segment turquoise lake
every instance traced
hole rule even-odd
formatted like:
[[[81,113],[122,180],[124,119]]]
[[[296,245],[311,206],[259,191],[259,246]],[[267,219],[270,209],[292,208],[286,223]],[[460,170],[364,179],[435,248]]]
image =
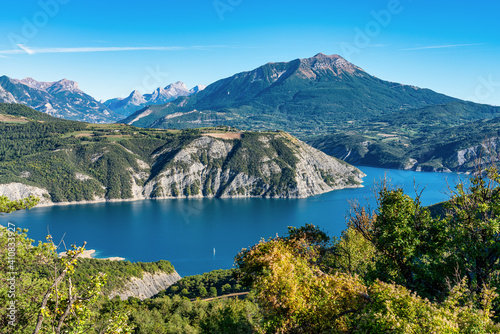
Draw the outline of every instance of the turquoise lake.
[[[427,205],[446,200],[449,196],[448,185],[453,186],[458,179],[467,179],[467,176],[448,173],[426,173],[366,167],[359,167],[366,175],[363,188],[339,190],[305,199],[185,199],[153,200],[45,207],[0,216],[0,224],[5,226],[9,221],[18,227],[29,229],[29,237],[36,240],[44,240],[49,230],[56,242],[63,237],[66,245],[87,243],[87,249],[96,249],[96,257],[120,256],[132,261],[156,261],[161,259],[170,260],[181,276],[199,274],[216,269],[227,269],[232,267],[234,257],[242,248],[251,246],[262,239],[285,234],[288,226],[299,226],[309,223],[319,226],[332,236],[339,236],[345,225],[350,201],[357,200],[364,205],[370,204],[374,207],[374,185],[387,175],[393,185],[402,186],[411,197],[415,195],[414,184],[419,185],[419,189],[425,188],[422,197],[423,204]]]

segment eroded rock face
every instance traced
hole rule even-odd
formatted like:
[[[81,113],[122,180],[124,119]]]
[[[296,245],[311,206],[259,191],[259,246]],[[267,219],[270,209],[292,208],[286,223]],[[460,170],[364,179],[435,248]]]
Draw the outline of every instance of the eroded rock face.
[[[171,159],[170,163],[165,165],[160,173],[154,177],[145,185],[144,194],[145,198],[182,196],[195,197],[261,197],[284,198],[301,198],[316,195],[337,189],[357,187],[361,185],[364,174],[356,168],[331,157],[285,133],[281,133],[270,136],[263,135],[258,138],[260,147],[255,151],[240,144],[236,141],[225,141],[209,137],[202,137],[193,141]],[[280,140],[282,145],[286,145],[287,154],[292,155],[285,158],[270,143],[274,140]],[[232,163],[231,159],[250,164],[243,169]],[[251,168],[252,160],[258,160],[258,169]]]
[[[11,183],[7,184],[0,184],[0,196],[7,196],[11,200],[17,200],[25,198],[31,196],[31,195],[40,198],[39,204],[44,205],[48,205],[52,204],[48,191],[45,189],[27,185],[20,183]]]
[[[122,300],[126,300],[130,297],[134,297],[143,300],[151,297],[157,294],[161,291],[164,290],[178,281],[182,277],[175,271],[171,274],[160,272],[154,274],[148,273],[144,273],[142,279],[135,277],[131,278],[129,282],[122,288],[116,291],[111,292],[109,296],[110,299],[118,295]]]
[[[472,163],[479,160],[484,164],[490,163],[494,161],[498,161],[498,154],[500,143],[500,137],[492,137],[485,140],[482,144],[470,147],[460,150],[456,154],[456,161],[458,166],[462,167],[464,165]]]

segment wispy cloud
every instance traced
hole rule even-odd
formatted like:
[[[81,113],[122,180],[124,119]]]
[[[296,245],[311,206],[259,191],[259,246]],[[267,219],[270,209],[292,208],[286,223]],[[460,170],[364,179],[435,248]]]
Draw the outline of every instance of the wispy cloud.
[[[68,53],[78,53],[101,52],[135,51],[173,51],[193,49],[200,49],[219,48],[225,46],[165,46],[143,47],[86,47],[66,48],[62,47],[48,48],[30,48],[24,45],[18,44],[19,49],[4,50],[0,50],[0,56],[3,55],[22,54],[26,53],[31,55],[36,54]]]
[[[484,43],[483,43],[477,43],[473,44],[461,44],[445,45],[427,46],[411,48],[401,49],[401,51],[421,50],[430,49],[452,48],[459,47],[471,46],[484,45]]]

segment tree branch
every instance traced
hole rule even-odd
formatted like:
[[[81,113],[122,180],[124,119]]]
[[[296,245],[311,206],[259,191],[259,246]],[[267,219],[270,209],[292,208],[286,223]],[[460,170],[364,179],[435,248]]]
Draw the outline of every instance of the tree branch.
[[[44,316],[43,311],[45,308],[47,304],[51,294],[51,292],[64,278],[69,268],[70,267],[66,267],[56,279],[49,289],[48,289],[43,298],[40,310],[35,328],[33,332],[33,334],[38,334],[41,328],[43,322]],[[71,257],[70,262],[70,263],[76,259],[82,253],[78,252]],[[81,248],[82,250],[85,246],[87,242],[84,242],[82,247]]]

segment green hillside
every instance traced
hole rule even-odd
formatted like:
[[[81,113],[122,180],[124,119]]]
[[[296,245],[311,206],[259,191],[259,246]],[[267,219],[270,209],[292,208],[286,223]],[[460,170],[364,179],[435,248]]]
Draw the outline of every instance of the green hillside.
[[[369,124],[354,122],[349,129],[329,135],[308,136],[303,138],[306,142],[328,154],[341,158],[350,163],[397,168],[419,168],[426,171],[472,171],[477,165],[478,159],[487,164],[498,157],[498,138],[500,131],[500,118],[495,117],[498,107],[474,105],[466,102],[456,102],[451,104],[428,107],[393,118],[386,117],[379,122]],[[482,113],[472,113],[478,110]]]
[[[344,187],[359,186],[361,173],[355,168],[323,154],[313,159],[320,159],[323,165],[313,170],[314,175],[306,176],[317,178],[320,185],[313,189],[300,186],[298,178],[303,178],[305,174],[298,172],[298,158],[303,159],[308,155],[320,153],[283,132],[239,133],[226,127],[179,130],[142,129],[122,124],[98,125],[57,119],[20,105],[0,105],[0,185],[19,183],[47,190],[42,196],[54,202],[64,202],[140,198],[191,196],[251,196],[274,197],[304,196]],[[202,168],[204,172],[191,170],[192,165]],[[227,139],[216,137],[227,134]],[[232,183],[238,177],[237,183]]]
[[[130,178],[127,167],[139,171],[135,155],[146,160],[151,152],[168,142],[169,139],[178,138],[177,132],[146,130],[120,125],[98,125],[57,119],[23,106],[22,105],[0,105],[0,116],[8,117],[15,116],[12,120],[0,123],[0,183],[18,182],[47,189],[53,202],[70,201],[93,200],[96,195],[108,198],[129,198],[131,194]],[[78,173],[92,176],[83,182],[74,176]],[[104,159],[94,160],[105,151]]]

